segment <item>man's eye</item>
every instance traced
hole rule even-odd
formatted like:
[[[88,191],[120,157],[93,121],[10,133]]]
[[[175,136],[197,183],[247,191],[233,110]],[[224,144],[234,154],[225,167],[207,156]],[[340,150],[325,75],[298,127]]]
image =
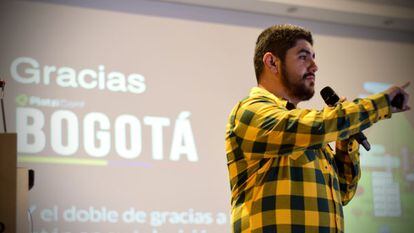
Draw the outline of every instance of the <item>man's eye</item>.
[[[300,59],[305,60],[307,56],[306,55],[303,55],[299,56]]]

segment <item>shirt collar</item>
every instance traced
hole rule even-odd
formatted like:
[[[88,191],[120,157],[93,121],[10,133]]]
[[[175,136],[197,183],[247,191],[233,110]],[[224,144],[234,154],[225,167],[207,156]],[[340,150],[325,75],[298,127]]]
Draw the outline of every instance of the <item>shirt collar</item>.
[[[286,107],[286,109],[290,110],[295,109],[295,105],[282,98],[280,98],[276,96],[270,92],[263,88],[259,87],[253,87],[250,91],[249,97],[250,96],[263,96],[271,99],[277,103],[275,104]]]

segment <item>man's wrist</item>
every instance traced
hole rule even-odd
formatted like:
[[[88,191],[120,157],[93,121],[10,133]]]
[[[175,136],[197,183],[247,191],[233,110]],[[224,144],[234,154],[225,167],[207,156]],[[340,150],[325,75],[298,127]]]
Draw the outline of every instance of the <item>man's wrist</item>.
[[[390,97],[387,93],[383,92],[384,93],[380,93],[372,95],[368,97],[373,102],[376,109],[375,109],[377,113],[377,117],[375,120],[375,122],[379,120],[391,118],[392,114],[391,104]]]

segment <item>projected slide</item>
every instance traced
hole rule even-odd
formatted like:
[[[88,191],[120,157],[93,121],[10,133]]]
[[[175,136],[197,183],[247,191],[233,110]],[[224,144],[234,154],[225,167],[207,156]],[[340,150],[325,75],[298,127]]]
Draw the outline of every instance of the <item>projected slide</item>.
[[[220,16],[222,22],[210,20],[224,13],[215,9],[199,9],[194,13],[191,7],[155,1],[107,1],[104,10],[100,0],[79,1],[79,5],[70,5],[48,1],[14,1],[0,6],[0,75],[7,83],[5,95],[8,129],[18,133],[18,164],[36,171],[35,187],[30,191],[29,208],[33,221],[33,232],[40,233],[221,233],[230,232],[230,188],[224,144],[225,128],[228,114],[236,102],[247,95],[250,88],[256,84],[252,62],[254,43],[262,28],[243,25],[245,13],[232,13],[232,24],[229,15]],[[346,232],[383,233],[408,232],[414,228],[414,173],[413,114],[393,115],[391,120],[380,122],[365,132],[373,148],[368,154],[361,148],[362,177],[356,196],[344,209]],[[337,87],[339,92],[350,99],[383,90],[398,77],[412,76],[411,72],[404,71],[407,66],[404,61],[414,60],[414,46],[398,42],[374,41],[364,38],[344,38],[334,35],[314,33],[319,69],[316,81],[317,92],[325,85]],[[321,109],[324,105],[323,100],[316,94],[310,103],[312,107]],[[265,16],[256,16],[259,21],[281,23]],[[342,72],[344,65],[355,68]],[[376,56],[378,50],[388,56]],[[200,18],[192,19],[196,13],[201,14]]]
[[[180,109],[170,110],[172,114],[164,115],[159,114],[145,115],[145,110],[151,102],[142,101],[140,106],[133,99],[146,98],[141,96],[147,90],[145,76],[137,73],[125,74],[119,71],[105,73],[103,64],[96,70],[90,68],[78,70],[68,66],[61,67],[51,64],[44,65],[32,57],[18,57],[11,62],[10,69],[12,85],[22,86],[15,98],[16,130],[18,134],[18,162],[42,170],[49,169],[56,170],[43,176],[40,170],[36,185],[40,195],[51,195],[44,204],[34,202],[30,210],[44,223],[63,223],[71,229],[70,225],[80,229],[89,224],[109,225],[119,223],[138,226],[136,229],[161,228],[165,225],[178,225],[178,232],[184,232],[182,226],[190,225],[194,227],[190,232],[203,232],[208,225],[225,225],[228,217],[225,212],[198,208],[189,204],[187,208],[177,207],[173,209],[148,209],[148,206],[157,205],[158,197],[160,202],[170,202],[173,207],[179,199],[192,193],[193,184],[189,183],[190,189],[180,182],[183,178],[197,175],[195,168],[201,161],[193,130],[192,109]],[[45,186],[50,182],[56,182],[65,187],[69,193],[60,193],[52,187]],[[90,197],[63,204],[66,194],[69,200],[80,192]],[[38,85],[55,91],[59,94],[35,92]],[[78,92],[90,96],[86,98],[77,95]],[[117,208],[118,202],[123,202],[123,208]],[[133,193],[135,197],[123,198]],[[103,197],[103,202],[95,202]],[[172,174],[164,177],[163,173]],[[134,205],[129,202],[138,203]]]

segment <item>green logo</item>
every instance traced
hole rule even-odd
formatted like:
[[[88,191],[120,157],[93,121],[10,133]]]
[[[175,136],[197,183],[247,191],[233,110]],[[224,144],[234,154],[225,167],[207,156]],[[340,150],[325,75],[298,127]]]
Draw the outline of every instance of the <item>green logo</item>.
[[[27,95],[23,94],[16,96],[15,100],[17,104],[17,105],[22,106],[28,105],[27,104],[29,99]]]

